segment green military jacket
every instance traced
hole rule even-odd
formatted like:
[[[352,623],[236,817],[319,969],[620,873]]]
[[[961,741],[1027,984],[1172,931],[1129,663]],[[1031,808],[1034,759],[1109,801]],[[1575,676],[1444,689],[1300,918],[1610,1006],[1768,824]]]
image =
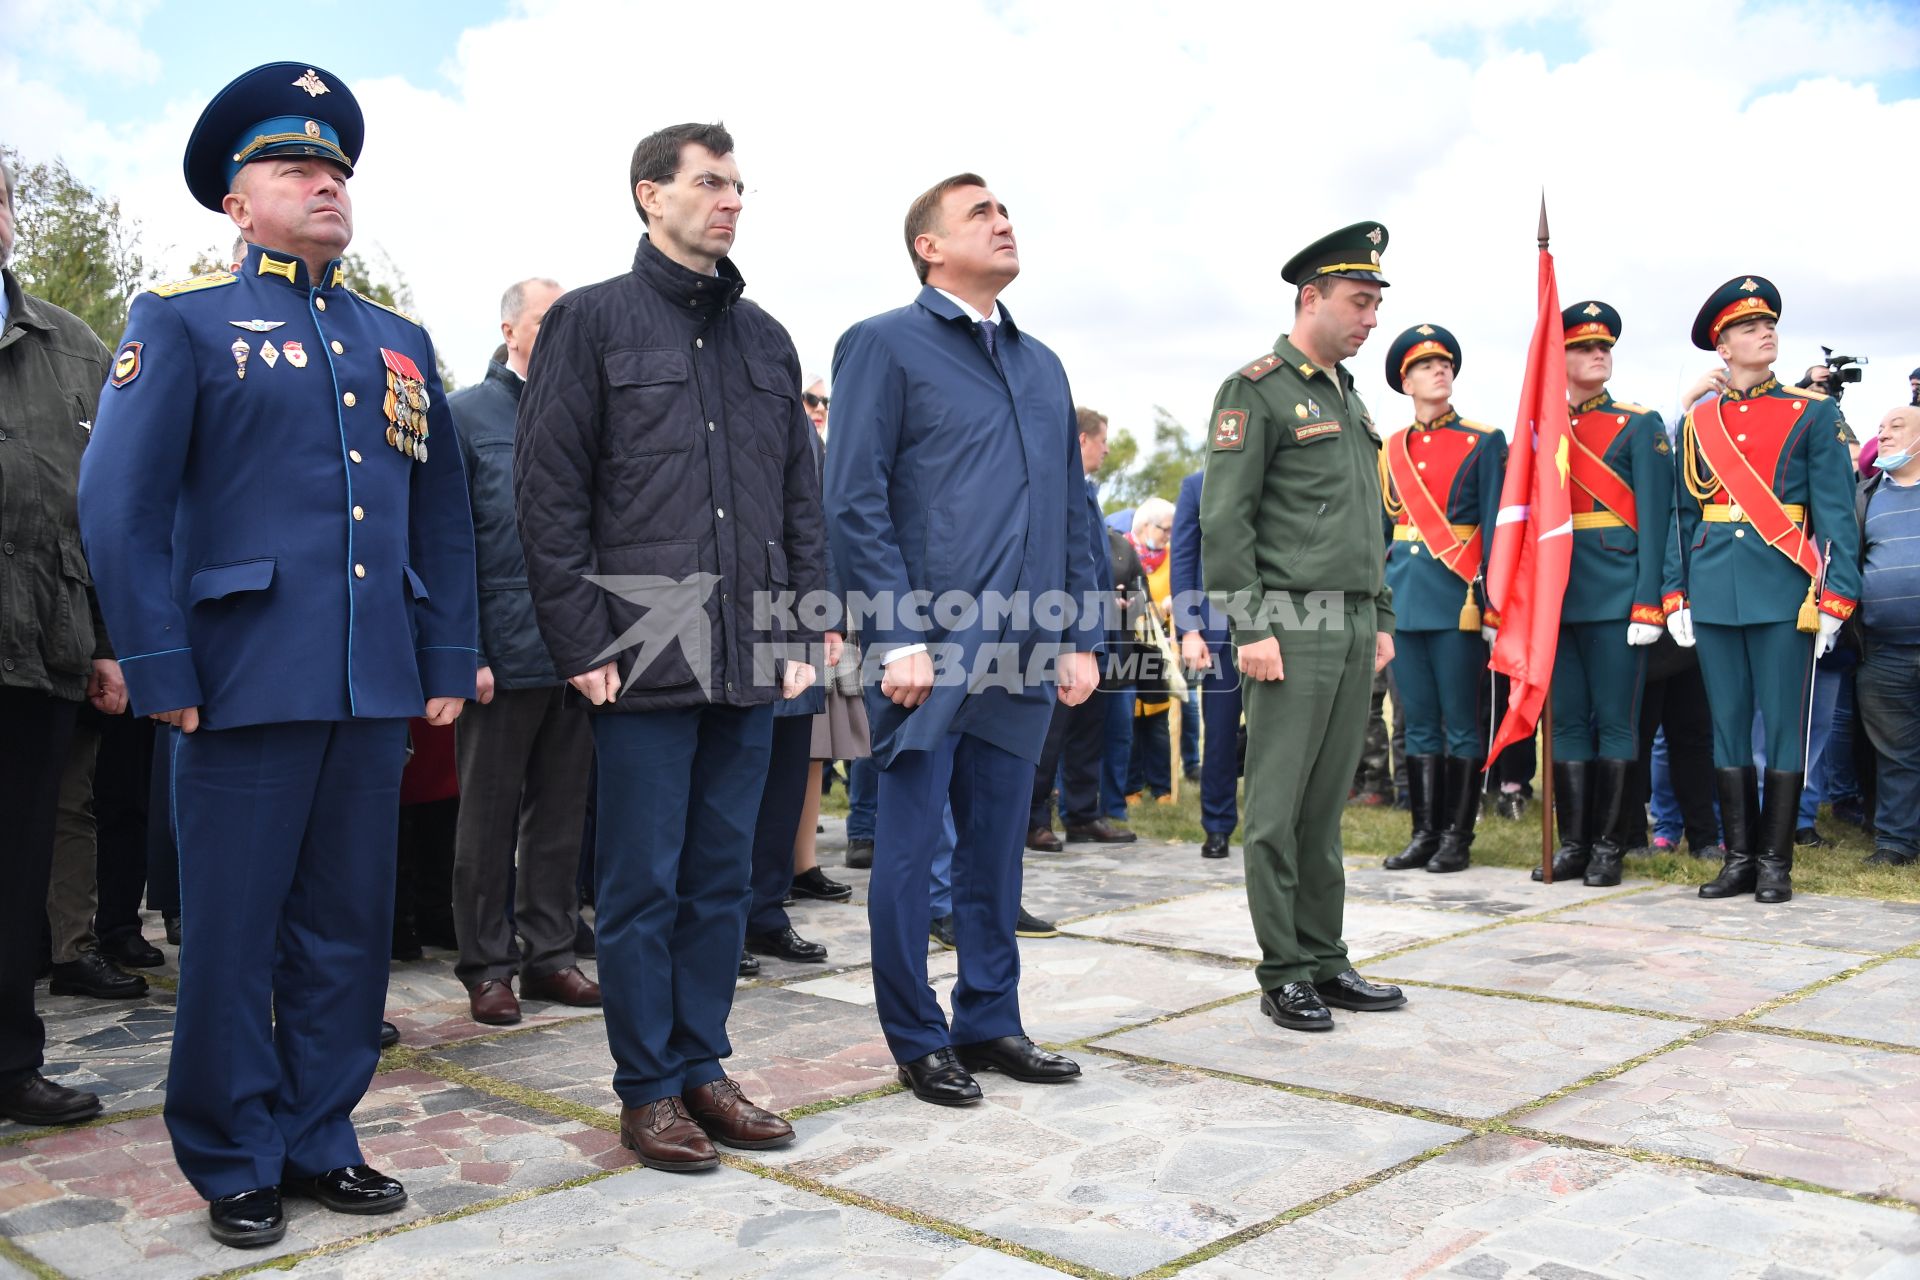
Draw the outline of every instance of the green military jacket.
[[[1283,335],[1268,354],[1227,378],[1216,395],[1201,503],[1202,576],[1216,602],[1229,610],[1236,646],[1278,635],[1301,613],[1301,596],[1314,591],[1372,598],[1379,631],[1390,634],[1395,623],[1384,575],[1385,547],[1378,462],[1382,442],[1344,364],[1331,373],[1314,365]]]

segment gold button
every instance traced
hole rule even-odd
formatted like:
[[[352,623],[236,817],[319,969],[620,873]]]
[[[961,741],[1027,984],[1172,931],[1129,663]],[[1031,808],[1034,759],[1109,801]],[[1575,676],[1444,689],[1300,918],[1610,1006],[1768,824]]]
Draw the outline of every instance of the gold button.
[[[330,345],[334,354],[344,354],[344,347],[339,341],[335,340]]]
[[[352,516],[355,521],[359,521],[364,520],[365,513],[363,507],[357,505],[352,508]]]
[[[355,406],[357,402],[357,398],[353,392],[349,391],[343,395],[343,404],[350,408]]]
[[[363,461],[361,453],[356,450],[349,450],[349,456],[351,461],[357,464]]]
[[[315,298],[315,305],[317,309],[324,312],[327,308],[327,304],[325,298]]]
[[[364,565],[356,563],[353,567],[353,571],[356,578],[364,579],[366,575],[366,571]]]
[[[703,348],[703,340],[697,337],[695,344],[696,348]]]

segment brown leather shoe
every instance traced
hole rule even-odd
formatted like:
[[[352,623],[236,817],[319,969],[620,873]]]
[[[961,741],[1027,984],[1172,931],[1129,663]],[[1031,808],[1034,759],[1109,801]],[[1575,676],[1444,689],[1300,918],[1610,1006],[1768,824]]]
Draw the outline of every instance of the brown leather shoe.
[[[670,1096],[635,1108],[621,1108],[620,1135],[622,1145],[636,1153],[642,1164],[656,1170],[672,1172],[695,1171],[713,1168],[718,1164],[718,1155],[705,1132],[695,1123],[679,1096]]]
[[[1059,836],[1049,827],[1036,827],[1030,829],[1026,841],[1026,848],[1047,852],[1063,852],[1064,845]]]
[[[746,1099],[736,1083],[729,1078],[723,1078],[687,1091],[681,1097],[697,1123],[714,1141],[739,1149],[767,1149],[787,1145],[795,1136],[791,1125],[779,1116],[761,1108]]]
[[[599,1007],[602,1003],[601,987],[589,978],[576,966],[567,966],[552,973],[539,976],[521,976],[520,993],[523,999],[551,1001],[577,1007]]]
[[[520,1022],[522,1016],[520,1006],[509,983],[501,980],[486,980],[470,988],[470,1013],[473,1020],[486,1025],[511,1025]]]

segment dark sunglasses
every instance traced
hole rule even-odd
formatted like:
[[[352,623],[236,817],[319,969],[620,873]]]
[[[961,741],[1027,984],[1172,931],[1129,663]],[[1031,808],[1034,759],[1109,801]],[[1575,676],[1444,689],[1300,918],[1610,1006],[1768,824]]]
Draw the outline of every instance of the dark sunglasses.
[[[810,392],[803,392],[803,401],[808,408],[825,408],[830,406],[830,397],[818,395]]]

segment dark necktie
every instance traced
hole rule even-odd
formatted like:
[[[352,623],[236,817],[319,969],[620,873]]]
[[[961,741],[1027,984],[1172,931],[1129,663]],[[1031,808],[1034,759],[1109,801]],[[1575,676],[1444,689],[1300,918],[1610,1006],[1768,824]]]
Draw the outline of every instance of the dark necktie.
[[[987,351],[994,366],[1004,379],[1005,373],[997,348],[997,322],[990,320],[980,321],[979,328]]]

